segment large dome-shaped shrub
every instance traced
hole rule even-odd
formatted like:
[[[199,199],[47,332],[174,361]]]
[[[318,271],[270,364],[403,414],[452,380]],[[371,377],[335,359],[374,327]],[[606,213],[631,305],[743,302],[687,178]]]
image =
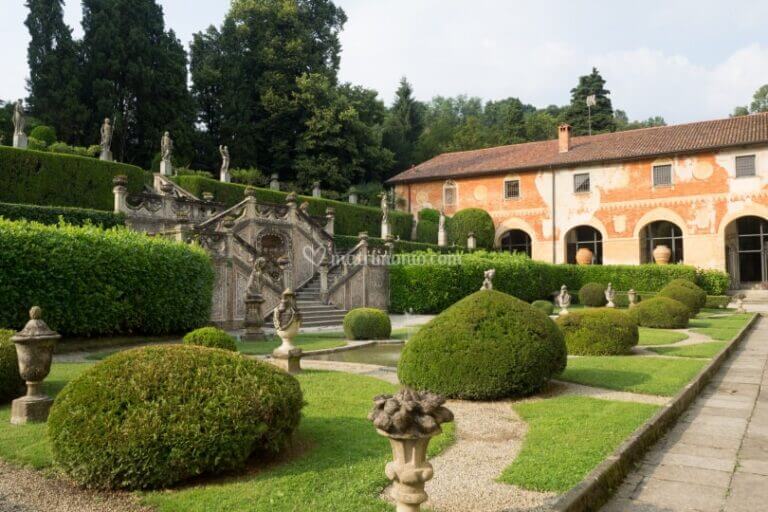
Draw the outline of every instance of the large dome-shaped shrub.
[[[402,383],[416,389],[432,391],[453,398],[486,400],[526,395],[536,392],[551,378],[565,370],[567,355],[562,333],[548,316],[522,300],[497,291],[478,291],[452,305],[419,330],[404,347],[398,367],[398,376]]]
[[[460,247],[466,247],[469,232],[474,232],[476,239],[478,249],[491,249],[494,243],[495,229],[493,221],[489,213],[483,209],[475,208],[469,208],[458,211],[447,224],[448,233],[451,241]]]
[[[645,300],[639,303],[634,307],[628,310],[628,314],[633,321],[638,325],[642,327],[678,329],[687,327],[690,315],[690,309],[679,301],[666,297],[658,296],[653,298]]]
[[[530,304],[535,308],[539,309],[547,315],[552,315],[554,311],[554,307],[553,303],[547,300],[535,300]]]
[[[674,279],[667,284],[666,287],[677,286],[685,288],[690,290],[697,299],[696,305],[697,311],[705,307],[707,303],[707,292],[691,281],[684,279]]]
[[[298,425],[303,401],[298,381],[292,376],[266,363],[249,359],[227,351],[188,345],[166,345],[145,347],[121,352],[106,359],[69,382],[56,398],[47,424],[54,462],[79,484],[97,488],[145,489],[165,487],[201,474],[212,474],[241,468],[250,455],[257,451],[275,452],[281,448]]]
[[[217,348],[232,351],[237,351],[236,340],[224,330],[214,327],[203,327],[190,332],[185,335],[183,339],[183,344],[203,346],[210,348]]]
[[[675,284],[666,285],[661,291],[658,292],[657,297],[666,297],[677,301],[685,305],[688,309],[691,317],[695,316],[700,311],[700,301],[697,292],[689,288]],[[706,302],[706,294],[704,297]]]
[[[606,305],[607,301],[605,295],[606,287],[600,283],[590,282],[583,285],[578,294],[580,304],[590,307],[601,307]]]
[[[375,308],[357,308],[348,312],[345,316],[343,322],[343,327],[346,338],[352,340],[388,339],[391,335],[391,322],[387,313]]]
[[[571,312],[569,315],[559,317],[556,321],[558,326],[562,329],[569,354],[580,355],[613,355],[630,353],[633,346],[638,344],[639,334],[637,325],[626,313],[610,308],[599,308]]]
[[[0,404],[10,401],[22,395],[24,390],[24,382],[19,375],[17,353],[14,343],[10,341],[10,337],[14,334],[14,330],[0,329]]]

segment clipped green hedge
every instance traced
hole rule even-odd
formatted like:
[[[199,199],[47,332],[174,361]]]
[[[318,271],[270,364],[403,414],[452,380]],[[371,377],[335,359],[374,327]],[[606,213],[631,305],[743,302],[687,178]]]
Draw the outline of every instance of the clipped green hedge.
[[[309,205],[309,214],[315,216],[324,216],[327,207],[333,207],[335,211],[334,229],[337,234],[355,236],[362,232],[367,232],[372,237],[379,237],[381,233],[381,209],[332,200],[305,196],[298,196],[298,202],[308,201]],[[173,180],[182,187],[198,197],[202,196],[203,192],[209,192],[213,194],[215,200],[229,206],[236,204],[244,199],[245,185],[230,183],[225,183],[205,177],[192,175],[176,176]],[[413,220],[412,215],[402,212],[390,211],[390,222],[394,236],[398,236],[403,240],[410,240]],[[263,188],[255,188],[256,199],[265,203],[284,204],[287,193]]]
[[[268,364],[227,351],[187,345],[169,345],[144,347],[117,353],[84,372],[68,383],[56,398],[48,420],[48,431],[53,459],[56,465],[79,484],[99,489],[149,489],[166,487],[192,477],[241,469],[252,454],[259,452],[277,452],[283,447],[299,423],[303,399],[298,381],[292,376]]]
[[[437,264],[401,264],[390,267],[390,284],[391,312],[403,312],[411,308],[418,313],[438,313],[460,299],[479,289],[483,279],[483,270],[495,268],[494,288],[529,302],[539,299],[551,299],[563,283],[567,285],[573,296],[587,282],[595,282],[605,285],[610,281],[615,289],[624,292],[634,287],[645,298],[660,290],[673,279],[682,278],[695,282],[702,273],[693,267],[681,265],[573,265],[553,264],[532,260],[525,255],[496,252],[477,251],[471,254],[452,255],[453,259],[459,261],[459,265]],[[724,272],[708,270],[705,274],[711,277],[708,282],[719,282],[712,275],[726,276],[720,283],[727,282],[727,276]],[[725,291],[719,290],[706,292],[717,296]],[[625,294],[617,292],[617,300],[624,300]],[[411,256],[417,256],[422,253],[415,253]]]
[[[571,312],[567,315],[558,317],[556,322],[563,332],[569,355],[618,355],[631,353],[632,347],[638,344],[639,334],[637,324],[625,313],[612,308],[598,308]]]
[[[0,220],[0,326],[18,328],[28,320],[28,310],[33,305],[42,306],[49,326],[64,335],[97,335],[127,333],[160,334],[187,331],[205,324],[209,318],[212,297],[213,271],[208,254],[198,247],[149,236],[123,228],[104,230],[94,226],[50,226],[24,221]]]
[[[112,181],[114,176],[127,175],[129,192],[139,193],[143,188],[146,178],[145,172],[137,166],[113,162],[107,162],[92,158],[0,146],[0,201],[25,204],[67,206],[112,211],[114,207],[113,185]]]
[[[17,353],[14,343],[9,340],[14,333],[14,330],[0,329],[0,404],[3,404],[22,395],[24,391],[25,384],[19,375]]]
[[[237,348],[235,339],[224,330],[214,327],[201,327],[186,334],[183,339],[183,344],[203,346],[210,348],[216,348],[236,352]]]
[[[22,204],[0,203],[0,216],[8,220],[18,220],[23,219],[44,224],[58,224],[60,219],[69,224],[80,226],[89,223],[106,228],[125,225],[125,215],[106,211],[81,208],[49,206],[41,206]]]
[[[629,317],[638,325],[642,327],[674,329],[688,328],[690,313],[690,309],[680,302],[669,297],[657,297],[642,301],[636,306],[628,310]]]
[[[452,398],[486,400],[528,395],[541,389],[549,379],[564,371],[567,361],[567,353],[562,334],[553,321],[543,312],[516,298],[494,290],[476,292],[453,305],[424,326],[405,344],[398,366],[398,375],[400,382],[415,389],[427,390]]]
[[[475,232],[477,249],[490,249],[494,246],[495,229],[493,221],[489,213],[485,210],[478,208],[466,208],[455,213],[451,218],[451,222],[446,225],[450,242],[460,247],[467,247],[468,233]]]
[[[547,300],[537,300],[530,303],[534,308],[538,309],[543,312],[548,316],[553,314],[554,310],[554,304]]]
[[[720,309],[727,308],[731,301],[731,297],[726,295],[720,295],[716,296],[708,295],[705,305],[706,308],[715,309]]]
[[[590,282],[583,285],[578,293],[580,304],[590,307],[601,307],[607,305],[607,300],[605,296],[606,286],[599,283]]]
[[[429,251],[445,253],[453,252],[456,249],[448,247],[440,247],[436,245],[400,240],[393,241],[395,253],[407,253],[419,251]],[[356,246],[359,241],[359,236],[341,235],[334,235],[334,246],[337,252],[345,252]],[[385,239],[368,237],[369,248],[383,249],[385,246]]]
[[[346,314],[343,321],[343,328],[346,338],[350,340],[363,340],[386,339],[390,338],[392,329],[390,319],[387,313],[381,310],[374,308],[363,308],[354,308]]]

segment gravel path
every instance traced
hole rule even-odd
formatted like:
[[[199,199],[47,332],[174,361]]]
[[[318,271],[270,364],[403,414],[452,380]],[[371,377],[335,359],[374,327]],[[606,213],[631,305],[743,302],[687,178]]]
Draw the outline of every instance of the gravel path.
[[[659,396],[611,390],[607,389],[588,386],[580,384],[556,380],[552,380],[544,391],[536,395],[532,400],[544,399],[562,395],[578,395],[607,400],[642,403],[658,405],[665,405],[670,399],[670,397]]]
[[[62,479],[45,477],[42,472],[14,466],[0,460],[0,512],[150,512],[151,508],[140,506],[135,495],[128,493],[105,493],[84,490]]]

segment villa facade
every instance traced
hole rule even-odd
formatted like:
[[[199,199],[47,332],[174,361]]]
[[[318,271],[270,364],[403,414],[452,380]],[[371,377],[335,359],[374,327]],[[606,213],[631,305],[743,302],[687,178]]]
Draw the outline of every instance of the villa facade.
[[[405,209],[415,214],[422,208],[443,209],[448,216],[463,208],[482,208],[488,211],[496,224],[495,245],[504,250],[524,252],[539,261],[575,263],[577,250],[587,246],[595,264],[633,264],[654,262],[654,249],[661,244],[670,248],[670,261],[729,271],[736,286],[765,287],[768,283],[768,113],[719,120],[572,138],[570,126],[561,125],[558,139],[440,155],[397,175],[389,181]]]

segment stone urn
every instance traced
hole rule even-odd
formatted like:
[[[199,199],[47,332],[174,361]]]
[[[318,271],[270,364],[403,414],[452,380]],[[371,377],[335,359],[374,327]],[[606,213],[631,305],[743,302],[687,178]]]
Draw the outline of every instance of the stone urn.
[[[664,265],[668,264],[671,258],[672,252],[668,246],[664,245],[657,245],[653,251],[653,256],[655,263],[660,265]]]
[[[592,264],[593,258],[593,252],[589,248],[584,247],[577,249],[576,256],[576,260],[577,264],[582,265],[588,265]]]
[[[49,373],[51,366],[53,351],[61,336],[50,329],[42,319],[42,311],[40,307],[35,306],[30,309],[30,319],[22,330],[10,338],[14,343],[17,353],[20,377],[26,381],[27,389],[26,395],[12,401],[11,423],[18,425],[33,422],[46,422],[53,400],[42,392],[42,382]]]
[[[276,365],[291,373],[297,373],[301,371],[300,365],[300,361],[302,354],[302,349],[298,348],[293,345],[293,340],[298,333],[302,322],[302,316],[297,307],[295,295],[292,290],[286,289],[283,293],[280,302],[273,312],[273,321],[276,332],[281,340],[281,345],[271,353]]]

